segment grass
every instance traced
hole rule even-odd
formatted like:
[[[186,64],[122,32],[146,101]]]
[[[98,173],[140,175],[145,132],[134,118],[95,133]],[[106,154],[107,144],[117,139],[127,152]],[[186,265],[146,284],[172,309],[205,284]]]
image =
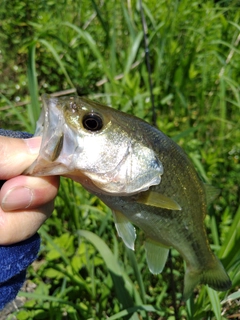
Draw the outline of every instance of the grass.
[[[146,266],[145,254],[142,245],[143,235],[139,229],[135,254],[128,251],[117,237],[110,210],[95,197],[88,194],[82,187],[63,178],[53,214],[40,231],[42,246],[39,258],[28,271],[28,279],[37,285],[34,293],[20,293],[30,298],[16,315],[17,319],[185,319],[225,319],[238,313],[240,278],[239,268],[240,216],[239,190],[240,170],[240,135],[239,54],[240,14],[238,1],[197,1],[183,0],[155,1],[143,1],[143,7],[147,25],[157,126],[175,140],[186,150],[204,181],[221,189],[220,197],[209,207],[206,225],[213,250],[222,261],[233,282],[233,288],[228,292],[216,292],[204,286],[199,286],[190,300],[185,305],[181,300],[184,268],[182,259],[174,249],[162,275],[152,276]],[[152,116],[148,76],[144,56],[143,32],[138,1],[72,1],[66,2],[37,1],[26,4],[19,0],[5,1],[0,9],[0,40],[2,44],[0,59],[1,78],[0,89],[0,126],[6,128],[34,131],[34,125],[39,113],[39,96],[44,92],[53,93],[78,86],[80,93],[151,122]]]

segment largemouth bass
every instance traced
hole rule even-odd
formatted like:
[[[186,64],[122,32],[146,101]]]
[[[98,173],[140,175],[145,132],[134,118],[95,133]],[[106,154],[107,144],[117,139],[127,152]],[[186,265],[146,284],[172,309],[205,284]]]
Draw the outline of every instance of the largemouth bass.
[[[82,184],[88,191],[97,196],[108,206],[112,209],[117,231],[127,247],[134,249],[136,234],[133,224],[144,231],[146,238],[145,244],[147,262],[151,272],[155,274],[160,273],[163,269],[168,256],[169,248],[173,247],[180,253],[186,262],[186,271],[184,279],[184,291],[183,296],[185,300],[189,298],[195,286],[200,283],[208,285],[216,290],[228,290],[231,286],[231,282],[221,263],[211,250],[204,225],[204,218],[207,212],[207,203],[208,193],[203,183],[199,178],[192,164],[182,149],[163,133],[142,120],[98,103],[79,97],[71,97],[54,98],[44,95],[42,112],[38,121],[35,135],[42,135],[42,143],[39,155],[35,162],[24,173],[37,176],[52,175],[64,175]]]

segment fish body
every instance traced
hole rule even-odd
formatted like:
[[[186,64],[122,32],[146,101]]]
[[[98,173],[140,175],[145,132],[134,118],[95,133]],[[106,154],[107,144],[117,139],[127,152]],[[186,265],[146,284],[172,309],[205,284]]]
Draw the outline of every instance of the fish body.
[[[184,281],[184,300],[189,298],[195,286],[199,283],[207,284],[215,290],[226,290],[230,288],[231,282],[221,263],[213,253],[210,248],[204,224],[204,219],[207,213],[207,189],[198,176],[191,162],[183,150],[172,140],[163,133],[142,120],[100,104],[83,98],[77,97],[72,98],[66,97],[56,99],[45,96],[43,100],[43,111],[38,122],[36,134],[43,136],[41,149],[38,158],[25,173],[33,175],[65,175],[79,182],[90,192],[96,195],[113,210],[115,224],[119,235],[130,249],[134,249],[136,234],[132,223],[144,231],[146,237],[145,246],[148,265],[152,273],[161,273],[167,259],[169,248],[173,247],[180,253],[186,262],[186,271]]]

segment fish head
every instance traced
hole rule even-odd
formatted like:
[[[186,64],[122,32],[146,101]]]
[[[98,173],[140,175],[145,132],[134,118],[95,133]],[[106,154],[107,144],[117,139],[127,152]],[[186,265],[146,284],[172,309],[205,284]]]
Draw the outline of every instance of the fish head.
[[[43,103],[43,109],[37,124],[35,136],[42,136],[42,142],[37,160],[23,173],[36,176],[57,175],[63,175],[81,183],[87,189],[95,193],[122,195],[134,194],[146,190],[151,186],[159,184],[163,173],[163,166],[152,148],[145,142],[139,124],[141,120],[103,105],[81,97],[65,97],[57,98],[44,95],[42,99]]]

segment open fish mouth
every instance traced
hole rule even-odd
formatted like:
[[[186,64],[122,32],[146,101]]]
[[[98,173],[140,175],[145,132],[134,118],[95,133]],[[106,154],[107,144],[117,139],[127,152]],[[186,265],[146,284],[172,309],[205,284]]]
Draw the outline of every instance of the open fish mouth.
[[[63,108],[65,104],[70,98],[68,97],[59,99],[46,95],[42,95],[42,102],[43,108],[37,123],[36,130],[34,136],[42,136],[42,141],[38,157],[29,168],[24,171],[24,174],[39,176],[54,175],[63,175],[70,172],[72,167],[73,159],[77,146],[77,138],[76,134],[66,123],[64,116]]]

